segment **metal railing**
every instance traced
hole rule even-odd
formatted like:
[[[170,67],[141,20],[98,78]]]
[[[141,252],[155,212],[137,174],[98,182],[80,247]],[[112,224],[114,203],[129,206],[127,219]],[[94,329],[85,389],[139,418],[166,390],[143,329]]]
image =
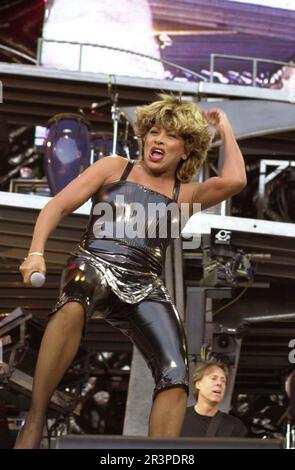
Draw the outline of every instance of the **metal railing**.
[[[37,65],[37,60],[28,55],[21,52],[16,49],[0,44],[0,49],[1,49],[8,52],[12,53],[20,57],[24,58],[34,64]]]
[[[252,57],[222,54],[218,54],[212,53],[214,54],[210,54],[210,71],[209,82],[213,84],[215,70],[214,69],[215,63],[215,59],[220,58],[231,59],[252,62],[252,87],[256,87],[258,68],[259,62],[279,65],[282,66],[287,66],[295,68],[295,63],[286,62]]]
[[[258,58],[252,57],[222,54],[214,53],[210,54],[210,64],[209,79],[200,74],[192,70],[161,58],[161,59],[145,54],[126,49],[99,44],[73,42],[69,41],[65,41],[51,40],[42,38],[38,38],[37,53],[37,57],[36,59],[13,48],[0,44],[0,49],[14,54],[27,60],[36,65],[42,65],[42,52],[43,44],[46,43],[67,44],[79,47],[79,52],[78,71],[81,71],[83,51],[83,48],[88,47],[107,49],[134,55],[151,60],[162,63],[192,76],[203,82],[214,83],[214,75],[217,70],[215,70],[216,59],[222,58],[225,59],[252,62],[252,86],[257,88],[258,67],[259,63],[265,63],[278,65],[283,67],[286,66],[295,68],[295,63]]]
[[[48,43],[65,44],[74,45],[79,47],[79,62],[78,71],[81,71],[83,48],[88,47],[98,48],[112,50],[133,55],[134,55],[162,63],[169,66],[181,71],[189,74],[197,78],[202,81],[207,81],[207,79],[198,73],[192,70],[169,61],[161,59],[145,54],[126,49],[110,46],[99,44],[87,43],[83,43],[67,41],[49,40],[50,39],[38,38],[37,57],[37,64],[42,65],[41,59],[42,53],[43,44]]]

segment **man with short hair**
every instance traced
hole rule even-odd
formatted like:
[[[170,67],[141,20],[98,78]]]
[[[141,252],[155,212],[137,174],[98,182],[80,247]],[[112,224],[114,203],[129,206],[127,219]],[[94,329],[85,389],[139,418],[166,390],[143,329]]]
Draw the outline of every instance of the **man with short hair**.
[[[247,434],[247,429],[243,423],[237,418],[228,414],[219,411],[219,406],[224,397],[228,376],[228,368],[224,363],[216,361],[211,361],[207,362],[201,362],[197,364],[193,376],[194,393],[196,400],[195,406],[187,407],[181,434],[182,437],[243,437]]]

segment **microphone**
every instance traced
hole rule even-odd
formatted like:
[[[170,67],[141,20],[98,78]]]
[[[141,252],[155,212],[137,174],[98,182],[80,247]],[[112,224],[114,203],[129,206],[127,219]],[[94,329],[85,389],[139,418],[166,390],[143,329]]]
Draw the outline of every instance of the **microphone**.
[[[33,287],[40,287],[44,284],[46,279],[44,274],[43,274],[39,272],[33,272],[30,277],[30,282]]]

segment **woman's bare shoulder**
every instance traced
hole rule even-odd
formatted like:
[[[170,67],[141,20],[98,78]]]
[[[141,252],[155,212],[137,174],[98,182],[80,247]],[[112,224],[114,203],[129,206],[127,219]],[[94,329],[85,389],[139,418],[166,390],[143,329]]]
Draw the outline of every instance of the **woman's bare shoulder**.
[[[114,156],[110,156],[106,157],[99,161],[103,162],[104,168],[105,173],[106,171],[106,176],[103,184],[107,184],[119,180],[127,164],[128,160],[124,157],[117,155]]]

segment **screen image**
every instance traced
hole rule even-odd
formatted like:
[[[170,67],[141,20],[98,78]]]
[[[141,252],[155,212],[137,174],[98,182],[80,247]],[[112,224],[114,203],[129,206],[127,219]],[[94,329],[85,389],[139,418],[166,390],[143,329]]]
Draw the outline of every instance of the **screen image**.
[[[165,78],[165,71],[163,65],[160,61],[149,59],[140,55],[150,56],[156,59],[160,59],[159,47],[154,36],[152,26],[152,16],[148,0],[122,0],[115,2],[111,0],[84,0],[54,0],[46,14],[43,31],[43,38],[76,43],[92,44],[97,46],[83,46],[82,51],[79,45],[45,42],[42,51],[42,63],[47,66],[62,67],[72,70],[80,70],[98,73],[124,75],[142,77]],[[119,51],[111,48],[119,48],[128,52]]]
[[[295,88],[295,74],[292,62],[295,56],[295,3],[287,0],[214,0],[209,3],[203,0],[184,0],[175,2],[168,0],[83,0],[52,0],[46,4],[43,27],[42,64],[47,67],[114,75],[145,78],[190,81],[208,81],[210,74],[210,58],[212,54],[217,54],[214,65],[214,82],[228,84],[253,85],[252,62],[228,57],[235,56],[258,58],[292,63],[286,66],[260,61],[257,72],[256,86],[277,88],[293,92]]]

